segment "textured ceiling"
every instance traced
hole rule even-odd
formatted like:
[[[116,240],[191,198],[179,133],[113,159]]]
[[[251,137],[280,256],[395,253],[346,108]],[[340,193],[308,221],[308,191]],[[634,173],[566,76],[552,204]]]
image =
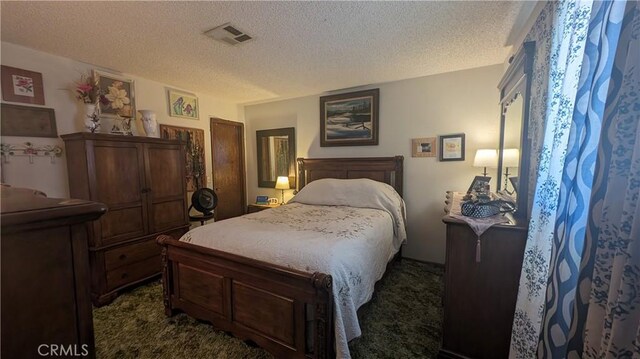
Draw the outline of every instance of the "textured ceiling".
[[[513,30],[522,20],[527,4],[520,2],[209,2],[1,2],[1,40],[162,82],[239,103],[301,96],[374,83],[404,79],[500,63],[504,61],[510,50],[506,45]],[[235,47],[217,42],[203,35],[207,30],[229,21],[255,38],[251,41]]]

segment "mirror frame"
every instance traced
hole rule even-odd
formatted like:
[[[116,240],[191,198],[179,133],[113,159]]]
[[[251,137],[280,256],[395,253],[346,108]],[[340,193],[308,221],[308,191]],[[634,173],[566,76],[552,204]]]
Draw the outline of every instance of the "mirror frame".
[[[258,187],[269,188],[275,188],[276,181],[269,181],[260,177],[263,169],[262,154],[261,138],[273,136],[288,136],[288,143],[289,151],[288,155],[289,159],[289,171],[288,175],[290,188],[294,189],[296,184],[296,152],[295,129],[294,127],[290,127],[284,128],[262,130],[257,130],[256,133],[257,162],[258,172]]]
[[[528,218],[530,208],[528,196],[529,188],[529,173],[531,144],[528,134],[530,103],[531,80],[532,76],[535,47],[535,42],[525,42],[516,54],[510,60],[510,65],[498,85],[500,92],[501,118],[500,123],[500,137],[498,157],[498,186],[496,192],[503,187],[503,157],[506,113],[509,107],[520,95],[523,99],[522,124],[520,139],[521,145],[518,172],[518,188],[516,201],[517,209],[514,215],[518,218]]]

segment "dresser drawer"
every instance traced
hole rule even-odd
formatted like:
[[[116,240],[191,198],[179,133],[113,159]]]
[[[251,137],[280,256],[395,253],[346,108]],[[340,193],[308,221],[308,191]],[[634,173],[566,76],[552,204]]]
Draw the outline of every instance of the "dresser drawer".
[[[157,255],[143,260],[119,267],[113,270],[107,271],[107,289],[111,290],[135,281],[149,277],[160,272],[161,268],[161,257]]]
[[[153,256],[160,256],[161,247],[155,242],[155,238],[147,240],[105,251],[105,264],[107,271],[109,271],[128,264],[140,261]]]

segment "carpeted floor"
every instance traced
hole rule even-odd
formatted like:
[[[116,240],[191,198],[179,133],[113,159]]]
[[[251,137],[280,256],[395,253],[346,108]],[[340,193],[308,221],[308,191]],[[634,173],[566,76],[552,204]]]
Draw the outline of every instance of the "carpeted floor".
[[[97,358],[194,358],[272,358],[264,350],[251,347],[236,338],[214,329],[211,325],[199,322],[183,314],[168,318],[164,315],[160,282],[154,282],[122,295],[111,304],[94,310],[94,322]],[[441,300],[443,291],[442,268],[436,266],[405,259],[393,265],[380,283],[373,299],[358,311],[363,335],[349,343],[352,358],[435,358],[440,344],[442,315]]]

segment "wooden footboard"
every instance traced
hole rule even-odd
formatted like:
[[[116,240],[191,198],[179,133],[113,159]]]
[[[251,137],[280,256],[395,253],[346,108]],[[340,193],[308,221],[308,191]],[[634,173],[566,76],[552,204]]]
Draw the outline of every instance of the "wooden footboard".
[[[227,331],[244,340],[251,340],[279,358],[325,358],[334,357],[334,345],[332,279],[330,275],[317,272],[312,274],[188,243],[178,241],[166,235],[161,235],[156,240],[162,247],[163,277],[163,291],[165,311],[169,317],[180,310],[197,319],[210,321],[216,328]]]

